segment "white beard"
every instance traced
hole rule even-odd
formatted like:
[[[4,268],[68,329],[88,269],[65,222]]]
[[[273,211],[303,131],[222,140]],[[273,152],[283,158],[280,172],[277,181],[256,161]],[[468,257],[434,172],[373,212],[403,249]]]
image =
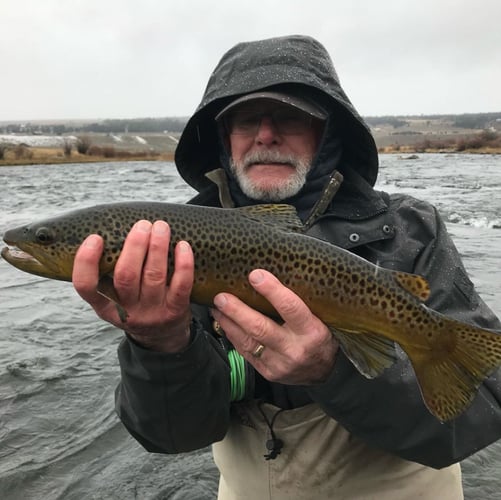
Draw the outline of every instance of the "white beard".
[[[291,155],[284,155],[277,151],[257,151],[245,155],[243,159],[237,162],[230,160],[230,168],[244,194],[251,199],[266,202],[277,202],[291,197],[297,194],[305,184],[307,175],[310,169],[312,158],[301,158]],[[279,185],[266,187],[255,185],[249,178],[246,172],[248,167],[256,163],[264,164],[269,163],[281,163],[293,166],[295,170],[293,174]]]

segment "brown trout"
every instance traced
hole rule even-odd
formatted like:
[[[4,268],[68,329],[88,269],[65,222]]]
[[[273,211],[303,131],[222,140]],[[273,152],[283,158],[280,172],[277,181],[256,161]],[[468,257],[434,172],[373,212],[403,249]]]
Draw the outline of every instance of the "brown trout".
[[[272,306],[252,289],[247,280],[250,271],[257,268],[266,269],[303,299],[310,308],[332,331],[347,356],[361,373],[368,378],[377,377],[396,360],[395,343],[399,344],[411,361],[426,405],[432,414],[443,422],[456,417],[470,404],[483,380],[501,365],[501,333],[466,324],[433,311],[424,304],[430,293],[427,281],[420,276],[384,269],[330,243],[301,234],[302,226],[294,208],[286,205],[263,205],[233,209],[210,208],[190,205],[146,202],[133,202],[101,205],[68,213],[61,216],[6,231],[4,241],[15,248],[4,247],[1,256],[14,266],[24,271],[48,278],[71,281],[75,252],[88,234],[97,233],[103,237],[105,246],[100,265],[101,278],[109,283],[125,238],[133,224],[140,219],[168,221],[172,231],[171,254],[173,246],[182,239],[191,243],[195,256],[195,275],[192,296],[192,302],[211,306],[215,295],[222,291],[233,293],[252,307],[272,317],[279,317]]]

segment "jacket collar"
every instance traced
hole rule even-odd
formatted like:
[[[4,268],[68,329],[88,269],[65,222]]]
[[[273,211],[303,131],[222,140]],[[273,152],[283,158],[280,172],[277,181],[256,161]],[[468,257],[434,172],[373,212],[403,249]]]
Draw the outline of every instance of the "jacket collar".
[[[332,184],[326,183],[316,203],[311,210],[315,210],[319,206],[323,208],[313,216],[315,220],[327,217],[332,217],[354,221],[367,219],[382,213],[388,210],[388,201],[382,192],[376,191],[356,172],[346,169],[342,175],[342,181],[338,189],[332,190]],[[239,205],[232,196],[230,189],[227,175],[224,169],[220,168],[207,173],[206,177],[217,187],[217,194],[220,206],[227,208],[232,208]],[[194,200],[203,201],[203,193]],[[331,178],[335,178],[336,170]]]

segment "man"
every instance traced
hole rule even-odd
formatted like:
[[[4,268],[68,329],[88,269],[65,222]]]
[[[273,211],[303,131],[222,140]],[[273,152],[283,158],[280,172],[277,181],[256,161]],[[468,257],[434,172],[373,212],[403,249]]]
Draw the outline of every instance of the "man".
[[[229,293],[217,294],[212,311],[189,305],[195,259],[187,241],[176,245],[173,277],[167,277],[167,249],[170,234],[167,223],[139,221],[127,238],[114,275],[115,286],[129,317],[123,325],[114,306],[95,292],[102,241],[97,235],[89,237],[79,251],[74,270],[74,284],[79,294],[93,306],[99,316],[127,332],[118,352],[123,377],[116,396],[117,412],[130,433],[151,452],[180,453],[213,444],[214,456],[221,473],[219,499],[369,499],[462,499],[459,461],[501,437],[501,386],[498,373],[486,380],[468,411],[451,422],[441,423],[425,408],[413,372],[405,355],[379,377],[367,381],[350,363],[325,325],[311,313],[302,300],[265,270],[255,270],[248,276],[252,286],[275,306],[283,321],[277,322],[251,309]],[[377,150],[371,133],[344,93],[325,47],[309,37],[292,36],[239,44],[225,54],[209,80],[202,102],[183,132],[176,153],[176,165],[183,178],[200,193],[190,202],[201,205],[230,207],[281,201],[295,206],[310,235],[330,241],[382,266],[422,275],[429,281],[432,293],[426,304],[437,311],[484,327],[499,328],[500,323],[476,294],[441,218],[433,206],[404,195],[391,195],[373,190],[378,170]],[[234,371],[232,346],[244,357],[245,386],[240,401],[230,401]]]

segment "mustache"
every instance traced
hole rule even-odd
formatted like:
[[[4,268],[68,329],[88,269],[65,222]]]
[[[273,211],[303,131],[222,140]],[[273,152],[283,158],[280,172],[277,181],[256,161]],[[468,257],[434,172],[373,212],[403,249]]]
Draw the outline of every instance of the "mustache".
[[[297,169],[304,163],[304,159],[301,159],[294,155],[285,154],[278,151],[253,151],[245,155],[240,161],[241,166],[244,170],[254,164],[261,164],[278,163],[291,165]]]

